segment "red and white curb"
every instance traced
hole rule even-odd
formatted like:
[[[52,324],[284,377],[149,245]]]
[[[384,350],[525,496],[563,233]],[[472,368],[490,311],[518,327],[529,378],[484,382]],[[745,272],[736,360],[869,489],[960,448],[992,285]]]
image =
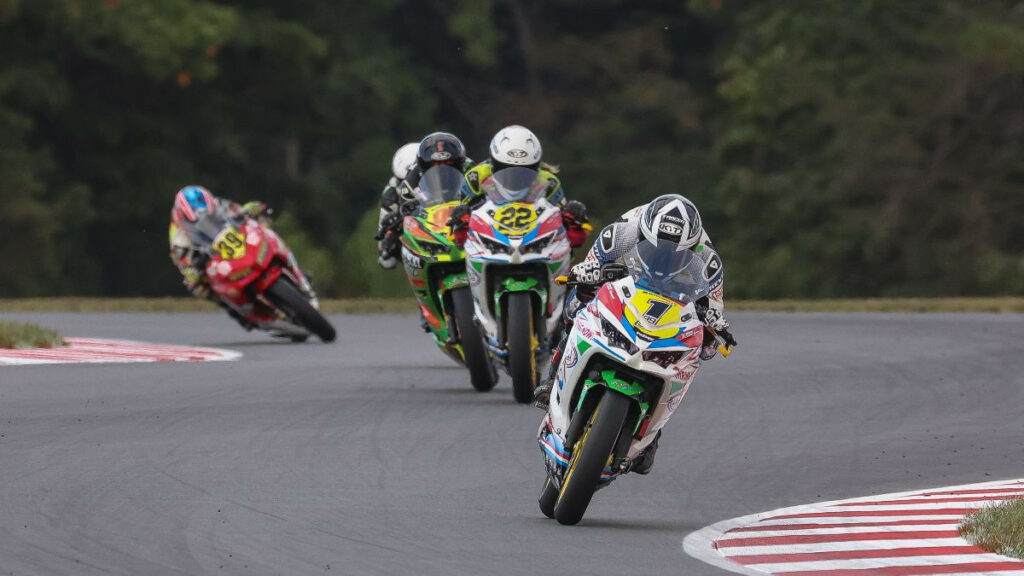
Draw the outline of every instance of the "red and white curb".
[[[988,552],[967,542],[959,536],[958,525],[964,515],[1011,498],[1024,497],[1024,480],[1000,481],[881,495],[784,508],[720,522],[690,534],[683,542],[685,552],[698,559],[732,572],[760,576],[767,574],[783,576],[909,576],[975,574],[1024,575],[1024,561]]]
[[[87,338],[64,338],[67,346],[58,348],[10,349],[0,350],[0,365],[20,365],[89,363],[187,362],[222,361],[236,360],[243,355],[239,352],[222,349],[147,343],[123,340],[114,340]]]

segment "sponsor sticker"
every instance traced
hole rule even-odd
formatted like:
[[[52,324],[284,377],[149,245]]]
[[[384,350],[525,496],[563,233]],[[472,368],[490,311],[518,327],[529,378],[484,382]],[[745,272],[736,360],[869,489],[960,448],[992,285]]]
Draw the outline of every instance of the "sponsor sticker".
[[[566,367],[570,369],[576,366],[578,362],[579,358],[579,353],[577,348],[574,346],[569,349],[566,358]]]
[[[677,364],[672,367],[676,379],[685,383],[691,380],[694,376],[696,372],[696,368],[690,365],[679,365]]]
[[[724,290],[721,285],[711,292],[710,297],[715,300],[721,300],[724,295]]]

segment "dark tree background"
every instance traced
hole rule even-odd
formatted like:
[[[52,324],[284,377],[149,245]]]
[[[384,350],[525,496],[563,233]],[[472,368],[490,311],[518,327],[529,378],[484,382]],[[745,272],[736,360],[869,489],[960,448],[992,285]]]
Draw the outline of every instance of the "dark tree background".
[[[278,226],[325,295],[407,293],[401,274],[376,270],[372,239],[377,199],[396,147],[440,128],[458,133],[480,160],[492,133],[509,122],[529,125],[543,140],[546,159],[560,165],[569,195],[586,201],[599,222],[664,192],[681,192],[696,201],[727,264],[730,296],[755,297],[1024,294],[1024,3],[1019,0],[664,0],[491,0],[354,2],[339,0],[0,0],[0,296],[183,294],[166,254],[166,228],[174,191],[197,182],[236,200],[261,198],[279,210]]]

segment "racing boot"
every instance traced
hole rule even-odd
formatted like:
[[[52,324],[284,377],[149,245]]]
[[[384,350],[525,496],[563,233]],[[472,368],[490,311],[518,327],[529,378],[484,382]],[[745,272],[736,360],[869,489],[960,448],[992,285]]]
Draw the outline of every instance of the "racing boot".
[[[643,475],[648,474],[653,466],[655,456],[661,436],[661,430],[659,430],[653,442],[645,448],[635,460],[630,471]]]

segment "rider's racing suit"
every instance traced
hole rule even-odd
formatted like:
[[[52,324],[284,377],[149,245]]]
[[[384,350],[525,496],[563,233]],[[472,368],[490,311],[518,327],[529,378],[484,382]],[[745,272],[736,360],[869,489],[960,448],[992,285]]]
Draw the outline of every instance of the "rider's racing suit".
[[[558,168],[542,163],[538,172],[538,179],[545,184],[545,193],[547,200],[562,210],[566,226],[566,231],[571,247],[575,248],[581,246],[585,242],[588,232],[583,225],[587,222],[585,205],[578,201],[567,201],[561,182],[556,173]],[[482,183],[493,174],[493,168],[490,161],[483,161],[465,172],[465,176],[461,189],[464,203],[474,207],[483,200]]]
[[[584,261],[572,268],[570,277],[578,281],[596,281],[600,278],[600,267],[606,263],[619,261],[635,247],[639,241],[639,221],[647,205],[644,204],[625,213],[617,220],[602,230]],[[704,261],[705,274],[710,286],[710,292],[706,302],[697,302],[698,308],[708,308],[704,318],[705,324],[716,330],[728,329],[728,324],[723,318],[724,306],[724,278],[722,261],[718,253],[714,248],[706,231],[702,229],[700,239],[691,249]],[[591,299],[593,294],[582,293],[578,290],[572,290],[567,296],[566,313],[571,319],[577,310]]]
[[[603,229],[583,262],[573,267],[569,276],[572,280],[592,283],[594,287],[572,289],[566,296],[565,315],[570,320],[594,297],[600,278],[601,265],[612,262],[619,262],[636,247],[640,239],[639,230],[639,221],[647,205],[645,204],[628,211],[617,220]],[[702,230],[699,241],[691,248],[704,262],[705,274],[710,286],[710,295],[695,304],[704,315],[703,322],[716,331],[727,331],[728,325],[723,316],[724,305],[723,270],[721,258],[714,248],[706,231]],[[683,389],[677,398],[667,406],[659,422],[652,422],[649,433],[636,447],[640,452],[633,469],[639,473],[646,474],[652,465],[661,429],[674,412],[696,375],[697,370],[693,370],[683,384]],[[552,356],[551,372],[545,384],[539,387],[535,396],[541,406],[545,405],[566,344],[568,327]],[[713,357],[717,350],[714,339],[706,336],[700,357],[703,361]]]
[[[211,300],[223,308],[247,330],[253,326],[236,311],[222,302],[210,289],[206,266],[209,259],[206,245],[193,239],[188,233],[171,221],[169,228],[169,236],[170,256],[172,261],[182,275],[184,285],[192,295],[198,298]],[[226,214],[233,218],[241,218],[246,217],[257,218],[268,213],[267,206],[261,202],[252,201],[240,206],[232,201],[218,198],[216,210],[221,214]]]

